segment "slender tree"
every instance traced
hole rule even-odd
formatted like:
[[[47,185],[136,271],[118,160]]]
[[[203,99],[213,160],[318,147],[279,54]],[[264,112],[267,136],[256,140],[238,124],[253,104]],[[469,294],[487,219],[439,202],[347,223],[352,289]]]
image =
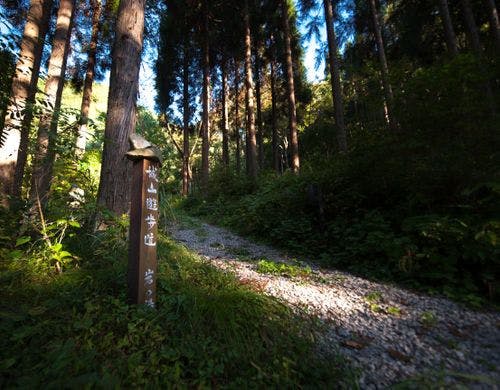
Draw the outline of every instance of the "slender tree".
[[[497,8],[494,0],[485,0],[488,10],[488,14],[491,34],[492,34],[497,50],[500,50],[500,23]]]
[[[329,59],[329,67],[331,79],[332,93],[335,116],[335,121],[337,129],[337,140],[340,152],[347,152],[347,138],[344,120],[342,92],[340,80],[340,67],[338,57],[338,51],[334,27],[333,16],[333,10],[331,0],[323,0],[328,43]]]
[[[20,51],[11,88],[10,103],[7,110],[2,137],[3,141],[0,146],[0,205],[9,206],[8,196],[16,196],[20,195],[26,160],[30,126],[33,115],[33,109],[44,41],[48,26],[52,5],[52,0],[32,0],[29,9],[21,43]]]
[[[229,134],[229,128],[228,124],[229,120],[228,115],[228,104],[227,100],[228,90],[227,85],[228,81],[227,72],[227,60],[224,54],[223,56],[221,66],[222,88],[221,94],[222,100],[222,159],[224,165],[227,169],[229,166],[229,142],[228,138]]]
[[[257,114],[256,118],[257,130],[256,136],[257,148],[258,163],[259,169],[262,169],[264,164],[264,150],[263,144],[264,136],[263,132],[262,113],[261,85],[261,62],[260,58],[261,56],[259,52],[260,43],[257,42],[255,50],[255,90],[256,104]]]
[[[130,183],[129,178],[130,164],[124,155],[128,149],[128,137],[134,131],[136,120],[136,103],[143,37],[145,0],[121,0],[118,10],[115,41],[113,52],[112,64],[105,131],[105,137],[98,197],[98,203],[102,206],[117,214],[122,214],[128,212],[130,195]]]
[[[472,9],[469,0],[461,0],[462,8],[463,12],[469,40],[473,51],[480,55],[482,51],[482,48],[477,27]]]
[[[274,55],[270,63],[270,77],[271,99],[271,120],[272,142],[272,149],[273,167],[276,172],[279,173],[281,172],[280,167],[280,157],[278,148],[279,142],[277,124],[277,113],[276,102],[277,98],[276,93],[276,63]]]
[[[370,0],[370,5],[374,30],[381,69],[382,80],[382,84],[385,100],[388,122],[391,129],[396,130],[398,126],[394,115],[393,106],[394,99],[393,94],[392,86],[390,82],[388,65],[386,57],[384,43],[379,18],[379,13],[376,5],[375,0]]]
[[[56,28],[54,36],[48,70],[48,76],[45,83],[44,98],[44,111],[40,119],[37,137],[29,199],[34,202],[39,199],[42,204],[46,203],[48,193],[52,177],[52,168],[54,155],[54,142],[56,137],[58,110],[59,112],[63,85],[70,38],[75,5],[75,0],[61,0],[57,15]]]
[[[191,178],[190,160],[189,131],[190,108],[189,105],[190,100],[189,85],[189,52],[187,40],[185,38],[183,50],[183,69],[182,73],[183,81],[183,150],[182,156],[183,160],[182,173],[182,195],[186,197],[189,193],[189,186]]]
[[[202,99],[202,153],[201,176],[201,182],[202,188],[205,192],[208,188],[209,172],[209,148],[210,126],[209,109],[210,111],[210,53],[209,30],[209,19],[208,0],[203,0],[203,50],[202,58],[203,76]]]
[[[246,106],[247,110],[246,117],[246,131],[247,135],[246,139],[247,151],[247,172],[250,177],[255,179],[257,176],[257,157],[256,144],[255,121],[254,94],[254,90],[252,70],[252,59],[251,40],[250,19],[248,5],[248,0],[245,0],[244,7],[245,44],[245,70]]]
[[[77,156],[82,156],[85,150],[86,144],[88,137],[88,127],[89,111],[91,102],[93,82],[95,73],[97,48],[99,36],[101,11],[102,9],[101,0],[91,0],[92,14],[92,31],[88,51],[88,55],[81,107],[80,114],[81,116],[78,131],[78,136],[76,144],[76,152]]]
[[[292,172],[297,173],[299,172],[300,166],[298,141],[297,128],[297,122],[295,92],[294,77],[291,44],[291,38],[289,22],[289,12],[287,0],[280,0],[281,6],[282,23],[285,48],[285,62],[286,74],[287,94],[289,113],[288,117],[289,121],[290,150],[291,166]]]
[[[452,57],[458,55],[458,49],[455,34],[450,15],[449,11],[448,2],[447,0],[439,0],[439,10],[445,34],[445,38],[448,51]]]
[[[240,73],[240,69],[239,61],[235,58],[234,65],[234,73],[235,71],[234,80],[234,124],[235,148],[236,170],[239,174],[241,170],[241,150],[240,127],[239,104],[239,95]]]

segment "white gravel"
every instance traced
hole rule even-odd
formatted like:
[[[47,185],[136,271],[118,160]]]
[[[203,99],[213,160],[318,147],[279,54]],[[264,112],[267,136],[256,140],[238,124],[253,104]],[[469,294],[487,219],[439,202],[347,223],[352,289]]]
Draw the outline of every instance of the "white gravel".
[[[233,272],[244,282],[295,307],[298,306],[321,319],[326,328],[320,340],[320,348],[326,350],[340,348],[340,352],[361,369],[360,384],[361,389],[374,389],[383,388],[417,376],[435,386],[440,375],[446,387],[464,384],[469,388],[498,389],[500,382],[500,313],[472,311],[446,299],[417,294],[394,286],[369,281],[344,272],[313,268],[309,276],[297,278],[289,278],[276,275],[266,275],[256,272],[257,258],[289,263],[293,261],[283,253],[262,245],[258,245],[217,227],[196,222],[184,226],[179,223],[173,223],[167,228],[172,237],[200,255],[215,266]]]

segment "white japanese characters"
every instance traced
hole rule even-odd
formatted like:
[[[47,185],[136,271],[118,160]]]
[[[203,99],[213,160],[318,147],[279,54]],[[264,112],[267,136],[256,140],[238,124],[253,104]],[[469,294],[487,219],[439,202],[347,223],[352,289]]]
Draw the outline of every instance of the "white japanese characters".
[[[156,243],[155,238],[153,233],[151,232],[152,233],[147,233],[144,237],[144,243],[146,246],[155,247],[156,245]]]
[[[149,307],[154,308],[156,299],[155,276],[156,265],[149,263],[151,257],[154,257],[156,263],[156,253],[155,248],[157,244],[158,210],[159,210],[158,193],[158,175],[159,171],[157,166],[148,165],[145,171],[142,192],[143,196],[142,215],[142,224],[141,229],[143,241],[143,247],[142,252],[147,262],[145,265],[142,282],[142,302]]]
[[[149,166],[146,172],[148,176],[148,178],[157,182],[158,182],[158,168],[155,166]]]
[[[153,270],[148,268],[145,272],[144,275],[144,285],[146,289],[144,303],[148,306],[152,308],[156,307],[155,306],[155,303],[153,297],[153,290],[149,287],[152,286],[154,282],[153,278],[154,276],[154,272]]]
[[[144,281],[145,285],[152,285],[153,283],[154,272],[153,270],[148,268],[145,272],[144,275]]]
[[[155,186],[153,184],[152,181],[150,185],[147,189],[147,192],[152,194],[156,194],[157,193],[157,189],[153,187]]]
[[[158,204],[157,199],[148,197],[147,199],[146,197],[146,207],[148,210],[157,211],[158,209]]]
[[[150,230],[155,226],[157,222],[153,214],[151,214],[151,213],[147,215],[145,219],[146,225],[147,223],[148,230]]]

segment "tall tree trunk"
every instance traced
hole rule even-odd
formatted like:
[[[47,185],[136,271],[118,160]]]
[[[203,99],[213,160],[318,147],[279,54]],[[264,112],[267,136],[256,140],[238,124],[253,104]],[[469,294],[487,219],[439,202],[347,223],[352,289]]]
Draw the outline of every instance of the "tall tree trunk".
[[[39,199],[42,205],[45,205],[52,178],[52,168],[55,155],[54,151],[57,127],[58,112],[60,108],[61,98],[64,82],[65,70],[70,38],[75,5],[75,0],[61,0],[57,15],[56,28],[54,36],[48,70],[48,76],[46,80],[44,94],[44,111],[40,119],[38,130],[29,198],[33,202]]]
[[[226,169],[230,168],[229,167],[229,146],[228,135],[229,131],[228,126],[228,115],[227,92],[227,61],[225,56],[222,61],[221,67],[222,77],[222,137],[223,135],[222,144],[222,157],[223,163]]]
[[[183,151],[182,155],[183,159],[182,176],[182,195],[186,197],[189,193],[190,169],[189,165],[190,161],[189,134],[189,119],[190,115],[189,110],[189,61],[187,43],[187,38],[184,43],[183,64]]]
[[[254,96],[253,83],[251,49],[251,36],[248,5],[248,1],[245,0],[244,20],[245,32],[245,75],[246,97],[247,117],[246,125],[247,139],[246,137],[247,153],[247,172],[250,177],[254,179],[257,177],[257,163],[256,144],[255,121]]]
[[[32,0],[22,38],[20,51],[13,79],[10,96],[10,101],[4,123],[3,134],[5,141],[0,149],[0,206],[9,206],[8,196],[20,196],[25,165],[27,157],[27,150],[29,138],[29,130],[33,114],[32,107],[34,103],[45,36],[47,31],[52,7],[52,0]]]
[[[257,147],[258,163],[259,169],[262,169],[264,164],[263,137],[262,111],[261,104],[261,67],[259,51],[260,44],[257,42],[255,50],[255,68],[256,72],[255,77],[255,91],[256,97],[257,119],[257,133],[256,135]]]
[[[275,59],[274,56],[270,63],[270,70],[271,104],[271,116],[272,138],[272,151],[273,167],[276,172],[280,174],[280,157],[278,149],[279,142],[278,137],[276,103],[276,79],[275,68],[276,66]]]
[[[209,148],[210,126],[209,117],[210,101],[210,69],[209,46],[208,8],[208,0],[204,0],[204,29],[203,58],[203,73],[202,108],[202,153],[201,180],[202,190],[206,191],[208,187],[209,171]]]
[[[76,156],[81,157],[85,151],[87,139],[88,139],[88,122],[89,110],[91,102],[93,84],[95,72],[97,46],[100,28],[100,19],[102,7],[101,4],[101,0],[93,0],[91,2],[93,11],[92,20],[92,30],[88,53],[87,65],[83,91],[82,101],[80,113],[81,116],[78,131],[78,136],[76,144]]]
[[[485,0],[488,8],[489,21],[491,33],[495,42],[497,50],[500,50],[500,23],[497,8],[494,0]]]
[[[292,172],[297,173],[299,172],[300,166],[298,142],[296,109],[294,81],[293,66],[291,46],[291,36],[289,22],[288,5],[287,0],[281,0],[282,16],[282,23],[285,47],[285,61],[287,77],[286,76],[287,86],[287,93],[289,112],[290,153]]]
[[[467,29],[469,40],[473,51],[480,55],[482,51],[479,35],[477,27],[472,9],[469,0],[461,0],[462,7],[464,15],[465,22]]]
[[[461,0],[462,8],[470,42],[472,49],[476,55],[479,61],[479,66],[481,73],[485,74],[486,72],[485,66],[482,60],[482,56],[483,50],[481,44],[477,27],[472,9],[469,0]],[[484,80],[483,86],[490,111],[492,116],[496,116],[496,108],[493,90],[491,86],[490,80]]]
[[[59,9],[51,56],[49,62],[48,77],[46,81],[44,105],[46,110],[41,116],[38,130],[29,198],[33,205],[32,210],[36,210],[35,202],[38,198],[42,205],[46,204],[52,180],[56,146],[58,121],[60,112],[65,73],[75,9],[76,0],[61,0]]]
[[[393,110],[393,100],[394,102],[392,87],[389,78],[389,73],[382,34],[379,19],[379,14],[374,0],[370,0],[371,10],[378,53],[381,67],[382,81],[385,101],[387,108],[387,116],[390,128],[393,130],[398,130],[397,122]]]
[[[331,80],[333,102],[335,115],[335,120],[337,128],[337,140],[339,149],[342,153],[347,151],[347,138],[344,120],[342,92],[340,80],[340,69],[338,57],[338,51],[335,34],[333,19],[333,12],[331,0],[323,0],[325,12],[325,18],[327,31],[329,54],[329,64]]]
[[[113,55],[105,132],[105,137],[100,182],[98,193],[98,203],[106,208],[119,215],[127,212],[129,208],[130,194],[130,164],[125,155],[128,149],[128,137],[135,130],[136,118],[136,103],[143,37],[145,0],[121,0],[118,11]]]
[[[240,128],[239,105],[239,88],[240,80],[239,75],[240,69],[239,61],[235,59],[235,68],[234,91],[234,100],[235,110],[234,125],[235,127],[234,132],[236,147],[236,170],[239,175],[241,168],[241,151]]]
[[[445,36],[446,43],[448,51],[452,57],[456,56],[458,53],[458,49],[454,30],[449,11],[448,4],[448,0],[439,0],[439,10],[443,25]]]

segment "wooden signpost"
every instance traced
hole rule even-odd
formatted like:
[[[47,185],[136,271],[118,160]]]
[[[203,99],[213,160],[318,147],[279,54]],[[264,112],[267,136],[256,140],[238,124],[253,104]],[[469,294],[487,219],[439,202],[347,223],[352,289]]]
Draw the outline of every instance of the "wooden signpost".
[[[152,145],[141,137],[134,134],[130,139],[132,150],[127,153],[127,157],[133,161],[129,238],[128,291],[128,298],[130,303],[143,304],[153,308],[156,306],[157,243],[158,237],[158,216],[159,204],[158,193],[160,161],[158,150]]]

